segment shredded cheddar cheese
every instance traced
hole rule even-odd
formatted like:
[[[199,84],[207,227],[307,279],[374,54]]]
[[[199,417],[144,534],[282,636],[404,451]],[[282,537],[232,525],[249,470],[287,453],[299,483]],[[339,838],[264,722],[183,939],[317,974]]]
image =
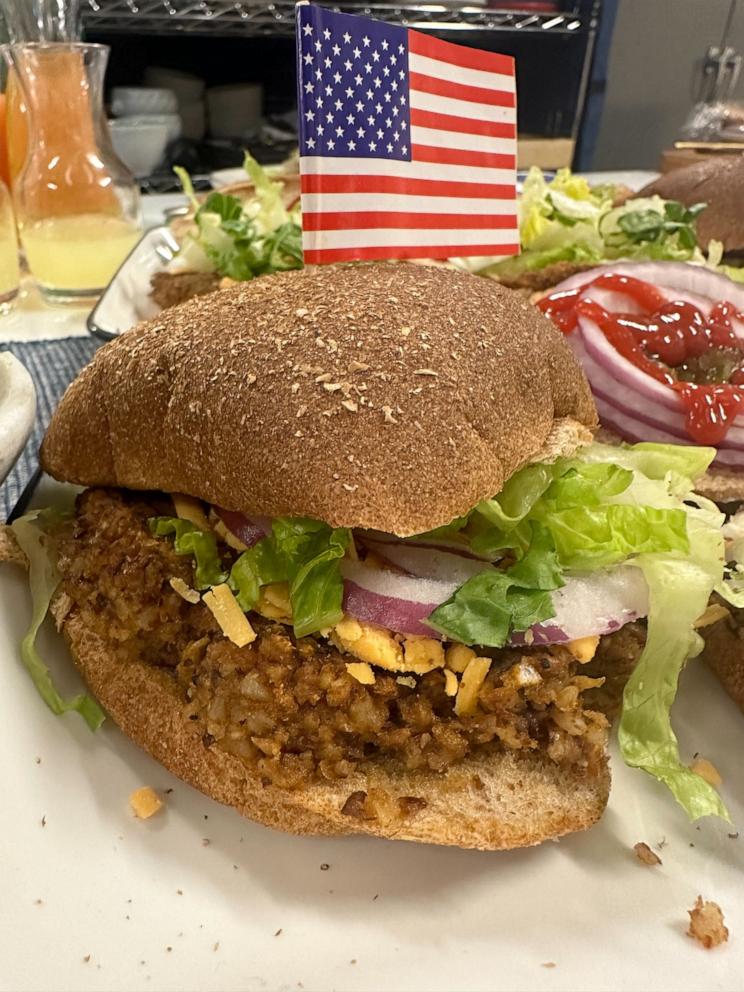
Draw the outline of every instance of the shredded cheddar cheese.
[[[465,670],[470,662],[476,657],[475,651],[463,644],[456,643],[448,646],[445,653],[445,659],[446,667],[457,674],[462,674]]]
[[[135,816],[140,819],[147,819],[159,811],[163,806],[163,802],[154,790],[150,786],[137,789],[130,795],[129,800],[130,806]]]
[[[230,547],[240,552],[248,550],[248,546],[235,535],[213,511],[210,518],[213,528],[219,537]]]
[[[462,676],[454,707],[457,716],[466,716],[472,714],[475,709],[479,692],[491,666],[491,658],[480,658],[476,657],[469,663]]]
[[[345,667],[349,675],[363,685],[371,685],[376,683],[376,677],[370,665],[364,662],[357,662],[353,663],[347,663]]]
[[[415,674],[425,674],[435,669],[444,667],[445,661],[444,649],[442,643],[434,638],[414,636],[409,636],[404,643],[404,658],[405,670],[411,671]]]
[[[697,756],[689,767],[692,771],[703,778],[707,783],[715,788],[721,787],[723,780],[717,768],[707,759]]]
[[[180,518],[189,521],[197,526],[200,530],[207,531],[211,530],[211,526],[200,502],[192,497],[180,494],[172,494],[172,498],[176,514]]]
[[[292,609],[290,600],[288,583],[282,582],[267,585],[261,588],[256,609],[260,614],[268,618],[288,622],[292,621]]]
[[[713,603],[708,606],[704,612],[694,623],[694,628],[699,629],[711,625],[724,618],[729,616],[729,610],[720,603]]]
[[[590,635],[570,641],[566,645],[567,648],[580,664],[585,664],[592,660],[596,652],[600,639],[598,635]]]
[[[240,648],[254,641],[257,635],[227,584],[221,584],[214,587],[203,595],[203,601],[213,615],[226,637]]]
[[[335,641],[341,649],[370,664],[394,672],[406,671],[403,650],[400,644],[388,630],[369,624],[362,623],[352,618],[346,617],[334,627]]]
[[[455,673],[449,669],[445,669],[444,673],[445,677],[445,694],[451,697],[455,697],[457,694],[459,686],[457,677]]]
[[[199,592],[191,587],[179,577],[173,577],[169,579],[169,584],[174,591],[182,598],[186,601],[192,604],[198,604],[201,598]]]

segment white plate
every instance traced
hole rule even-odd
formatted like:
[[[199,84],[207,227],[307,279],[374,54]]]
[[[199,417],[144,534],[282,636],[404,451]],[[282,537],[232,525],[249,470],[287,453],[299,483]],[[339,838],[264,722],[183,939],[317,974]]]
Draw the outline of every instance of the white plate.
[[[349,992],[487,990],[691,992],[698,989],[741,991],[744,972],[744,837],[729,839],[735,828],[712,820],[694,826],[653,781],[615,760],[612,798],[602,822],[591,831],[526,851],[489,854],[366,839],[294,838],[254,825],[182,784],[124,738],[110,721],[94,736],[74,713],[58,719],[46,710],[18,661],[16,648],[30,613],[24,578],[9,565],[0,567],[0,731],[2,822],[0,833],[0,987],[7,992],[109,990],[276,992],[343,989]],[[685,674],[675,719],[684,756],[700,751],[713,761],[724,777],[724,794],[738,827],[744,826],[744,718],[705,669],[693,663]],[[708,952],[686,936],[687,913],[698,894],[721,903],[731,935],[728,945]],[[165,812],[146,822],[133,820],[126,799],[144,784],[171,791]],[[42,648],[66,692],[78,686],[59,636],[45,629]],[[662,867],[648,868],[638,862],[631,848],[637,841],[662,842]]]
[[[141,320],[155,316],[161,309],[150,297],[150,285],[152,277],[156,272],[164,270],[178,250],[178,244],[167,226],[160,226],[149,231],[144,235],[124,261],[89,316],[87,325],[90,332],[101,338],[108,339],[115,337]]]
[[[33,426],[36,408],[36,394],[34,385],[30,375],[22,363],[9,352],[0,352],[0,483],[4,480],[21,451],[29,436]]]

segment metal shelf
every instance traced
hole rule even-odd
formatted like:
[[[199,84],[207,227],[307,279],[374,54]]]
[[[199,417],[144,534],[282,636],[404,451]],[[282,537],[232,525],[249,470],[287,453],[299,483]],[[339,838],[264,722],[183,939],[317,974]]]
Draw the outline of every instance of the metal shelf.
[[[86,27],[98,33],[145,32],[152,34],[182,33],[220,35],[290,35],[294,34],[295,0],[136,0],[87,0],[88,6],[84,13]],[[425,4],[328,2],[332,9],[371,16],[421,30],[501,32],[577,35],[589,27],[578,12],[580,8],[577,2],[574,12],[546,13],[512,10],[492,10],[480,5],[454,2]]]

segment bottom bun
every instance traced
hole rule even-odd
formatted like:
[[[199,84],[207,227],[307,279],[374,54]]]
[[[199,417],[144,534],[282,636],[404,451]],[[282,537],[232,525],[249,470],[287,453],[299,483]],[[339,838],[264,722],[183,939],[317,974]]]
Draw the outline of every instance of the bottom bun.
[[[77,665],[91,689],[122,731],[175,775],[217,801],[236,808],[243,815],[262,824],[296,834],[334,835],[361,834],[486,850],[495,850],[529,846],[589,827],[600,818],[608,800],[610,778],[606,758],[599,774],[591,777],[573,770],[565,770],[537,752],[507,752],[496,749],[466,758],[443,774],[398,771],[382,762],[369,762],[369,774],[358,773],[339,781],[315,784],[300,790],[286,790],[267,783],[240,759],[204,742],[200,731],[186,716],[184,701],[172,674],[139,661],[123,664],[103,637],[87,629],[75,608],[70,609],[67,597],[61,595],[54,610]],[[368,819],[367,795],[373,801],[374,819]]]
[[[702,657],[713,670],[732,699],[744,710],[744,610],[733,610],[730,617],[723,619],[701,631],[705,641],[705,646]]]

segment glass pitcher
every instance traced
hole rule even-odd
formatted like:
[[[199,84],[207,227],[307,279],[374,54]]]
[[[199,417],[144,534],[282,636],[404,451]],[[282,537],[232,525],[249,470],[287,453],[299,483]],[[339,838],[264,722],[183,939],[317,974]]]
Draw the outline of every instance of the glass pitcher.
[[[75,42],[81,39],[81,21],[80,0],[0,0],[0,9],[7,33],[7,40],[12,44],[35,42]],[[2,104],[2,151],[0,155],[0,170],[9,186],[20,171],[25,161],[28,139],[28,126],[25,118],[26,112],[22,89],[9,67]],[[8,131],[12,129],[13,141],[8,143]],[[6,115],[12,126],[6,127]]]
[[[76,43],[35,43],[6,46],[4,53],[21,88],[26,107],[29,139],[24,163],[12,186],[19,233],[29,267],[45,298],[55,302],[73,302],[99,296],[140,236],[139,193],[132,176],[113,152],[103,105],[103,81],[109,49],[104,45]],[[8,119],[11,143],[15,121]]]
[[[10,194],[5,183],[0,179],[0,314],[6,313],[18,293],[20,280],[19,257],[16,227]]]

